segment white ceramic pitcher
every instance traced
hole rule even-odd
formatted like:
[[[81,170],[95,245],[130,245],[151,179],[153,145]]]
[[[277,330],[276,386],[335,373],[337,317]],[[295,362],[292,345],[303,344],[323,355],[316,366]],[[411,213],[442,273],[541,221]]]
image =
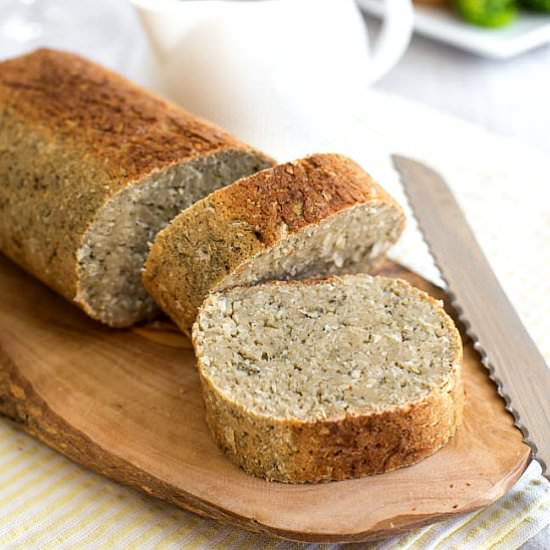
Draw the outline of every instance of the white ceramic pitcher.
[[[410,0],[386,0],[386,19],[380,36],[371,55],[365,23],[354,0],[132,0],[144,25],[157,58],[160,79],[157,86],[165,95],[191,111],[213,121],[243,139],[259,147],[270,147],[276,140],[297,138],[296,133],[313,135],[330,130],[344,112],[349,113],[361,100],[366,87],[384,74],[395,64],[406,48],[411,35],[413,16]]]

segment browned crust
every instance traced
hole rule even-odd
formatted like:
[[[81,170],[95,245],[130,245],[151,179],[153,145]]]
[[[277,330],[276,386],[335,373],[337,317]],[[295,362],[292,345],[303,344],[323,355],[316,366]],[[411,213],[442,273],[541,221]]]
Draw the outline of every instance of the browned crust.
[[[445,386],[433,388],[425,398],[389,410],[344,416],[325,420],[300,420],[293,418],[283,419],[260,415],[223,395],[210,380],[201,358],[200,346],[193,337],[206,410],[207,423],[217,444],[231,460],[250,474],[270,480],[291,483],[320,482],[350,479],[382,473],[413,464],[434,453],[447,443],[462,422],[464,399],[464,391],[461,373],[462,345],[459,332],[439,302],[424,292],[419,291],[419,297],[431,303],[442,317],[452,341],[452,368]],[[316,280],[267,283],[271,285],[315,284],[324,280]]]
[[[276,244],[287,236],[314,225],[343,210],[365,204],[393,206],[401,215],[400,233],[404,225],[404,216],[399,205],[357,164],[344,156],[333,154],[317,154],[307,158],[266,169],[217,191],[180,214],[169,226],[158,234],[151,248],[144,270],[144,284],[156,301],[171,317],[185,333],[189,334],[199,306],[207,294],[229,274],[244,268],[247,261]]]
[[[118,193],[129,186],[138,184],[151,173],[225,151],[246,151],[265,159],[226,133],[142,89],[110,71],[75,55],[47,49],[40,49],[30,54],[0,63],[0,249],[21,266],[70,300],[77,294],[77,255],[83,236],[100,209]]]
[[[125,186],[129,182],[142,178],[161,167],[206,154],[219,149],[245,147],[226,132],[130,82],[117,74],[76,55],[48,49],[40,49],[30,54],[0,63],[0,103],[2,110],[13,114],[46,140],[61,138],[66,148],[73,148],[98,161],[112,180],[112,186]]]
[[[212,197],[212,203],[216,209],[224,214],[226,219],[242,219],[256,230],[259,239],[266,247],[274,244],[280,240],[280,226],[284,223],[290,233],[316,223],[343,209],[375,200],[392,200],[372,178],[354,162],[342,156],[333,154],[317,154],[301,160],[284,164],[260,172],[242,180],[225,193],[219,193]]]

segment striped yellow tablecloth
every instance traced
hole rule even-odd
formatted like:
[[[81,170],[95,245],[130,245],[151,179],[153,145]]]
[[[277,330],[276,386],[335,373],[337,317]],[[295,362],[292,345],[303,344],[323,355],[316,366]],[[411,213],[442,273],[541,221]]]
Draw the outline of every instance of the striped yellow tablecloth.
[[[504,287],[546,358],[550,360],[550,201],[548,180],[550,161],[543,155],[489,135],[463,123],[421,107],[373,93],[368,99],[369,113],[357,121],[365,131],[365,140],[348,143],[344,136],[333,136],[335,142],[326,148],[346,152],[361,161],[403,203],[404,198],[386,157],[388,151],[404,152],[429,162],[445,174],[457,195]],[[302,548],[302,545],[254,535],[201,518],[150,498],[87,471],[16,430],[4,421],[0,421],[0,549],[33,549],[174,548]],[[541,477],[538,465],[534,463],[509,494],[485,510],[418,530],[410,534],[373,545],[359,544],[358,548],[382,548],[482,550],[492,548],[500,550],[516,549],[550,523],[550,483]],[[438,277],[412,222],[403,240],[397,248],[398,257],[427,276]],[[373,144],[386,151],[383,159],[375,159]]]
[[[252,534],[207,520],[145,496],[83,469],[14,428],[6,422],[1,422],[0,430],[0,549],[55,549],[76,548],[80,549],[129,548],[144,549],[217,548],[221,549],[262,548],[284,549],[303,548],[303,545]],[[373,545],[357,545],[358,548],[401,549],[418,549],[431,548],[452,549],[517,548],[550,522],[550,483],[540,478],[538,464],[533,463],[524,476],[508,494],[490,507],[479,512],[414,531],[410,534]],[[339,545],[318,545],[319,548],[337,548]]]

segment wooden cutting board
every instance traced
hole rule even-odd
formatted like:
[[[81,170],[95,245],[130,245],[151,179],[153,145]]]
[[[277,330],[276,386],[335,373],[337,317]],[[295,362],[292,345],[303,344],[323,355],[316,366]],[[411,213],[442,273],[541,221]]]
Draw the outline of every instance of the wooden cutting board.
[[[249,476],[228,461],[212,442],[205,424],[199,386],[189,342],[167,322],[132,330],[113,330],[100,326],[0,256],[0,411],[28,433],[82,465],[183,508],[248,529],[302,541],[362,541],[380,538],[485,506],[500,497],[516,481],[528,464],[530,453],[471,346],[465,345],[464,372],[467,396],[464,425],[447,447],[419,464],[390,473],[358,480],[297,486],[266,482]],[[441,298],[441,292],[413,273],[389,262],[384,269],[386,274],[403,277]]]

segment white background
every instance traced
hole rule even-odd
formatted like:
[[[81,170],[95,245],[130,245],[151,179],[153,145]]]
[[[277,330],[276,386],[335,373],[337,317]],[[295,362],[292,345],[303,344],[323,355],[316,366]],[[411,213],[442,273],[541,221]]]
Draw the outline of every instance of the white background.
[[[451,113],[497,133],[507,136],[550,153],[550,45],[533,50],[515,58],[500,61],[482,58],[420,36],[414,36],[407,52],[397,66],[377,84],[376,88],[422,102],[440,110]],[[371,37],[375,38],[379,23],[374,17],[366,16]]]

